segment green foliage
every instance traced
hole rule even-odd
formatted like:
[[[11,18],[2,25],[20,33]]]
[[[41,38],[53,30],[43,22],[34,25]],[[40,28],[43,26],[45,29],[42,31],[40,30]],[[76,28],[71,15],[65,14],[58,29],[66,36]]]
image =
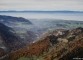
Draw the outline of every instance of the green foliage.
[[[31,60],[31,58],[23,57],[20,58],[20,59],[17,60]]]

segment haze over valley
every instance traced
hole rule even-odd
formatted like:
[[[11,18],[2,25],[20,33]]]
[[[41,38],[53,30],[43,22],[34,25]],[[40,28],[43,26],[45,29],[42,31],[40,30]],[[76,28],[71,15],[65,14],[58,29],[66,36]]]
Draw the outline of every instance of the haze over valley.
[[[83,58],[83,0],[0,0],[0,60],[82,60]]]
[[[72,30],[77,28],[79,29],[78,30],[83,27],[83,21],[75,20],[70,20],[58,19],[44,18],[45,17],[39,18],[31,18],[33,19],[29,18],[30,19],[22,17],[19,15],[19,17],[17,17],[18,13],[11,13],[11,17],[9,12],[9,15],[6,15],[7,14],[6,12],[4,16],[3,14],[5,13],[1,14],[3,15],[0,15],[0,30],[1,28],[0,33],[0,38],[1,36],[0,45],[1,45],[0,48],[1,52],[0,57],[1,55],[0,59],[4,60],[2,59],[7,58],[8,60],[7,56],[11,57],[10,56],[12,52],[13,54],[15,50],[16,52],[16,50],[20,52],[19,49],[23,50],[22,49],[22,48],[24,49],[30,45],[30,44],[34,44],[39,41],[42,41],[45,39],[47,39],[47,38],[49,35],[50,39],[54,39],[56,39],[52,41],[50,40],[50,42],[51,44],[56,45],[56,43],[62,40],[61,39],[63,39],[63,41],[67,43],[65,39],[67,39],[68,39],[69,34],[67,37],[67,38],[64,38],[67,36],[63,35],[65,36],[63,37],[64,36],[62,35],[67,33],[70,34],[70,32],[68,33],[67,31],[72,31]],[[77,13],[78,15],[74,15],[77,17],[78,16],[78,19],[81,14],[82,17],[82,13],[80,14],[79,12],[79,14]],[[70,14],[71,13],[63,13],[66,14],[70,17],[71,17]],[[62,37],[59,37],[59,33],[60,34]],[[14,57],[9,58],[12,60]],[[27,16],[28,16],[28,14],[26,15],[26,13],[23,13]],[[15,14],[15,16],[12,16],[12,14]],[[54,37],[50,38],[52,37],[50,36],[54,35]],[[57,37],[58,35],[58,41],[57,40],[56,36]],[[20,58],[19,55],[18,53],[18,58]],[[54,49],[50,47],[49,49]],[[64,32],[63,34],[62,32],[63,30]],[[40,58],[38,57],[38,59],[42,59]],[[57,31],[60,30],[61,32]],[[35,56],[33,59],[36,58]],[[81,28],[78,28],[79,26]],[[40,15],[41,17],[41,12]],[[72,13],[75,14],[76,14],[76,13]],[[17,59],[16,57],[15,60]],[[37,14],[39,14],[38,12]],[[66,17],[65,15],[64,17]],[[45,40],[47,41],[49,40],[47,40]],[[41,43],[43,42],[39,42]],[[63,44],[62,42],[61,44]],[[36,53],[35,51],[34,53]],[[29,59],[31,59],[30,57]],[[16,45],[13,45],[14,44]]]

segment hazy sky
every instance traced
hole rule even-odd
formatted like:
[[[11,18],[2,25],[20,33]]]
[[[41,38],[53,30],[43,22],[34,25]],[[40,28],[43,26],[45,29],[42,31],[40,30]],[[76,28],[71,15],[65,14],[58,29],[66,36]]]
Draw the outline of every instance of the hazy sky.
[[[0,10],[70,10],[79,11],[83,11],[83,0],[0,0]]]

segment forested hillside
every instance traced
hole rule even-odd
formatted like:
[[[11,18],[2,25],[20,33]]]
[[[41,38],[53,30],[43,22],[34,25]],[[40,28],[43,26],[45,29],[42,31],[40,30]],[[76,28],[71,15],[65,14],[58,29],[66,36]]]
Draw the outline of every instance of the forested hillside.
[[[6,59],[7,60],[19,60],[23,57],[28,57],[26,58],[30,60],[33,59],[33,60],[37,59],[42,60],[40,59],[45,60],[56,60],[54,59],[59,60],[71,60],[69,59],[73,60],[75,58],[82,58],[83,54],[82,55],[83,51],[83,28],[80,27],[72,30],[68,30],[58,29],[50,33],[50,35],[48,32],[48,36],[47,36],[41,40],[35,42],[30,44],[29,46],[26,46],[16,51],[14,51],[10,53],[3,59],[0,60],[2,60]]]

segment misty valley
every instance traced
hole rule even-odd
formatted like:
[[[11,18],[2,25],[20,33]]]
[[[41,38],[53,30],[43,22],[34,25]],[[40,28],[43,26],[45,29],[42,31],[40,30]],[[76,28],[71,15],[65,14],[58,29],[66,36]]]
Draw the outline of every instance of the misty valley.
[[[73,60],[75,58],[82,58],[83,56],[83,27],[83,21],[70,20],[62,19],[58,19],[44,18],[36,19],[34,18],[30,19],[22,17],[11,16],[5,15],[0,15],[0,60]]]

